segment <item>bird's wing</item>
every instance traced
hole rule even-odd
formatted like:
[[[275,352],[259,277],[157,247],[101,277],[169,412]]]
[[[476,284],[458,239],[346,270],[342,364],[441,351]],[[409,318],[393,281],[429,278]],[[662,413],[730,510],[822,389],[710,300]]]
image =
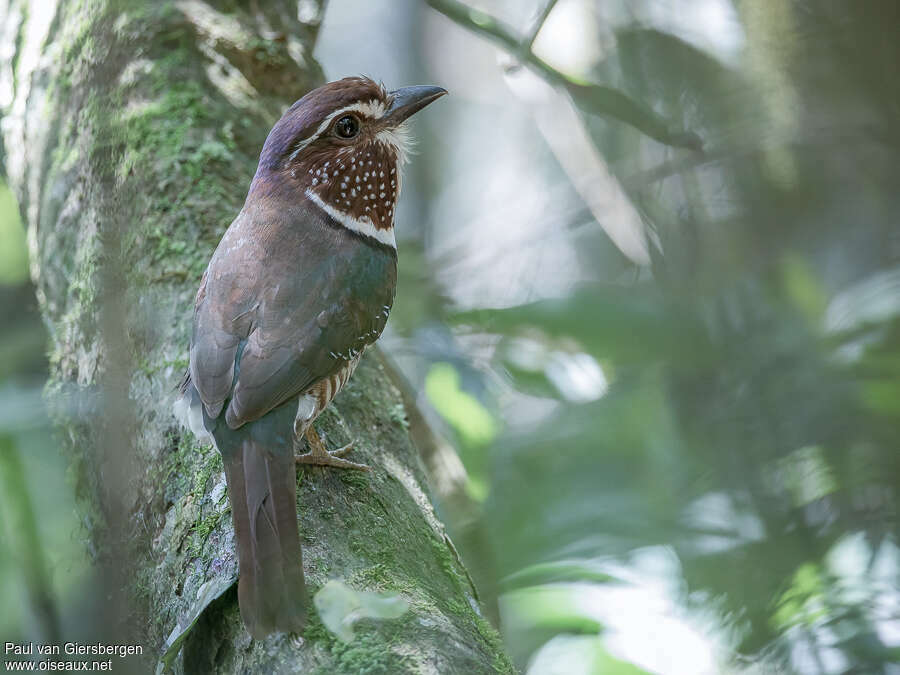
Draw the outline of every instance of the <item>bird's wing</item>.
[[[222,405],[217,399],[225,392],[227,424],[233,429],[258,418],[285,401],[338,371],[348,360],[379,337],[384,328],[393,299],[396,277],[396,260],[393,254],[366,243],[333,225],[306,227],[307,236],[300,236],[265,251],[264,264],[248,295],[232,278],[221,289],[216,286],[226,274],[214,279],[216,269],[234,270],[240,263],[235,251],[211,262],[204,296],[195,313],[194,343],[191,350],[192,377],[197,370],[201,381],[194,377],[209,414],[220,412]],[[229,328],[228,314],[236,315]]]
[[[240,336],[217,320],[213,305],[205,300],[209,268],[203,276],[196,298],[192,341],[190,349],[190,362],[189,366],[190,378],[201,395],[201,399],[208,415],[213,418],[218,416],[225,401],[229,396],[232,385],[236,353],[241,340]]]
[[[208,415],[217,418],[233,387],[236,362],[243,344],[250,332],[253,315],[258,301],[254,275],[248,261],[264,255],[264,250],[255,243],[238,247],[234,245],[241,228],[240,215],[218,246],[204,274],[196,297],[190,351],[190,375]]]

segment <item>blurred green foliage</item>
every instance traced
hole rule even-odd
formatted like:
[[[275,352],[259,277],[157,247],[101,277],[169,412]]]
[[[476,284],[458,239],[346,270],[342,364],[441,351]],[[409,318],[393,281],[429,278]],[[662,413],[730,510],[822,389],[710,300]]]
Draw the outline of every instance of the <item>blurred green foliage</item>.
[[[460,375],[451,363],[439,362],[432,365],[425,377],[424,388],[429,401],[455,433],[460,456],[469,468],[467,487],[470,496],[477,501],[483,501],[487,493],[485,451],[498,434],[498,424],[495,418],[476,397],[461,388]]]
[[[401,286],[391,325],[421,367],[417,381],[458,447],[484,536],[467,538],[485,551],[460,550],[464,559],[492,560],[507,647],[528,673],[636,673],[653,652],[688,655],[704,644],[712,656],[693,672],[896,673],[900,655],[900,452],[900,79],[899,4],[894,0],[848,3],[835,0],[727,0],[690,3],[572,1],[597,10],[598,55],[588,72],[565,73],[557,95],[574,99],[589,139],[647,228],[652,264],[636,267],[611,244],[599,222],[584,223],[586,208],[558,199],[559,166],[544,167],[554,209],[534,243],[570,243],[581,282],[553,298],[540,296],[499,309],[486,302],[455,311],[452,267],[486,226],[517,229],[501,208],[466,224],[467,204],[459,204],[449,227],[465,235],[439,254],[428,248],[433,222],[423,217],[417,241],[401,244]],[[45,370],[44,337],[27,280],[25,241],[9,191],[0,187],[0,308],[6,316],[0,358],[0,412],[34,400]],[[16,506],[31,498],[56,597],[76,597],[84,572],[72,551],[79,547],[63,470],[45,426],[22,432],[17,415],[0,416],[0,437],[13,437],[25,476],[51,476],[42,485],[27,479]],[[735,20],[737,36],[727,56],[649,17],[684,13],[704,4]],[[28,632],[28,612],[19,611],[23,558],[0,546],[0,630],[15,638]],[[473,111],[466,135],[483,126],[481,162],[500,161],[492,138],[510,130],[497,98],[488,105],[487,123]],[[702,153],[648,138],[648,119],[695,134],[704,142]],[[524,12],[525,3],[483,2],[477,11],[459,13],[482,35],[496,26],[486,11]],[[466,269],[475,278],[517,284],[499,257]],[[413,166],[462,144],[442,127]],[[591,114],[611,101],[639,102],[644,118],[628,120],[625,106],[612,119]],[[669,621],[695,628],[673,647],[661,643]],[[536,267],[527,282],[537,289],[567,270]],[[535,124],[515,139],[519,145],[544,143]],[[709,46],[719,23],[690,26]],[[433,168],[429,191],[457,181]],[[199,159],[228,157],[220,146],[198,150]],[[654,672],[693,671],[657,660]],[[394,10],[421,18],[417,6],[394,3]],[[491,93],[501,85],[499,77],[482,87]],[[170,242],[159,240],[160,262]],[[631,634],[631,649],[615,641]]]
[[[487,380],[499,377],[528,399],[543,399],[551,411],[533,425],[505,424],[506,431],[487,451],[488,496],[482,515],[504,587],[500,598],[505,634],[513,657],[532,673],[558,672],[547,664],[564,637],[570,650],[588,649],[608,627],[606,619],[586,598],[590,588],[606,591],[633,583],[608,574],[642,550],[675,554],[674,593],[687,616],[715,617],[706,633],[722,671],[756,665],[762,672],[895,673],[900,647],[900,531],[900,190],[900,83],[893,73],[900,60],[900,6],[889,0],[860,3],[773,1],[726,3],[740,24],[745,43],[728,62],[671,33],[622,17],[590,79],[615,87],[705,140],[703,153],[665,149],[633,127],[586,115],[583,123],[653,236],[653,263],[627,281],[596,266],[596,250],[611,248],[600,228],[579,248],[582,266],[594,277],[565,296],[499,309],[475,308],[446,315],[460,338],[491,335],[498,341]],[[427,394],[464,446],[479,418],[445,367],[436,365]],[[552,352],[599,364],[608,386],[595,396],[579,400],[533,355]],[[622,673],[607,662],[587,667],[583,658],[575,672]],[[465,459],[466,467],[479,475],[484,462]],[[489,410],[496,386],[479,394]]]
[[[4,317],[0,329],[0,632],[7,641],[57,641],[88,635],[94,622],[84,620],[84,614],[92,614],[95,597],[84,534],[75,509],[73,490],[67,479],[67,460],[59,451],[41,393],[47,374],[47,335],[38,311],[35,291],[28,276],[28,258],[24,234],[15,199],[5,184],[0,183],[0,313]]]
[[[11,192],[5,184],[0,183],[0,284],[9,285],[19,284],[25,281],[28,273],[27,264],[27,251],[25,243],[25,234],[14,198]]]

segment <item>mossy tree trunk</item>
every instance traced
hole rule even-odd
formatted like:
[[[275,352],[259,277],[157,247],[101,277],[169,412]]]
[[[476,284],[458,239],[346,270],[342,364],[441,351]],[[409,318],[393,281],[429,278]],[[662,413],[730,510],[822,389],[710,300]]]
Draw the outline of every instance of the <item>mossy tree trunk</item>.
[[[221,463],[216,451],[178,429],[171,412],[176,386],[185,368],[192,300],[203,269],[219,237],[241,206],[266,132],[287,105],[323,80],[311,54],[322,6],[310,0],[187,0],[168,2],[9,0],[0,3],[0,104],[3,164],[29,229],[33,276],[52,339],[50,395],[73,466],[95,554],[111,589],[110,621],[123,628],[118,638],[141,642],[154,659],[167,651],[176,670],[195,672],[494,672],[510,669],[494,633],[478,614],[472,588],[424,494],[422,469],[407,433],[402,400],[370,355],[319,425],[332,444],[356,440],[355,459],[374,465],[371,475],[312,468],[299,472],[298,504],[306,570],[313,591],[330,579],[341,578],[353,589],[399,591],[411,608],[400,619],[362,622],[352,643],[339,642],[313,615],[302,641],[282,635],[252,642],[240,623],[234,588],[236,565]]]

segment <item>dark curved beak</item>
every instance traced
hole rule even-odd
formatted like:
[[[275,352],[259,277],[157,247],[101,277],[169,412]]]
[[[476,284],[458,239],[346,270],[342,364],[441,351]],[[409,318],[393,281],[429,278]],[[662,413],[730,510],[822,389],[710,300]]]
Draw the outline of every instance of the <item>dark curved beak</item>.
[[[442,96],[448,93],[445,89],[435,86],[421,85],[401,88],[390,92],[391,103],[383,119],[392,126],[398,125],[415,113]]]

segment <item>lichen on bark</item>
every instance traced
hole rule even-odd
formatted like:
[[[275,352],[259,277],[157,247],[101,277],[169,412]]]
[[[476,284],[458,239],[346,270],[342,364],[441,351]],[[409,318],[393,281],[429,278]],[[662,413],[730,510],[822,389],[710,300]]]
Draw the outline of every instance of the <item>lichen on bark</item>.
[[[50,333],[51,375],[48,391],[73,470],[98,566],[110,572],[109,585],[127,588],[111,611],[125,638],[142,643],[154,660],[163,655],[168,638],[196,618],[171,666],[182,672],[503,672],[511,670],[495,633],[479,614],[472,587],[430,506],[419,460],[402,420],[400,395],[376,360],[368,357],[318,425],[330,443],[356,442],[355,457],[376,469],[368,475],[309,468],[298,473],[298,506],[306,572],[313,591],[335,577],[358,589],[399,592],[411,607],[399,620],[360,622],[354,642],[342,643],[313,614],[301,641],[284,634],[253,642],[240,623],[233,583],[237,569],[221,462],[215,450],[178,429],[170,412],[178,380],[185,367],[192,298],[207,258],[243,200],[264,136],[283,108],[323,80],[311,53],[318,25],[299,21],[296,4],[281,0],[242,3],[225,0],[167,2],[11,0],[0,11],[2,48],[16,57],[0,65],[3,164],[29,229],[33,276]]]

